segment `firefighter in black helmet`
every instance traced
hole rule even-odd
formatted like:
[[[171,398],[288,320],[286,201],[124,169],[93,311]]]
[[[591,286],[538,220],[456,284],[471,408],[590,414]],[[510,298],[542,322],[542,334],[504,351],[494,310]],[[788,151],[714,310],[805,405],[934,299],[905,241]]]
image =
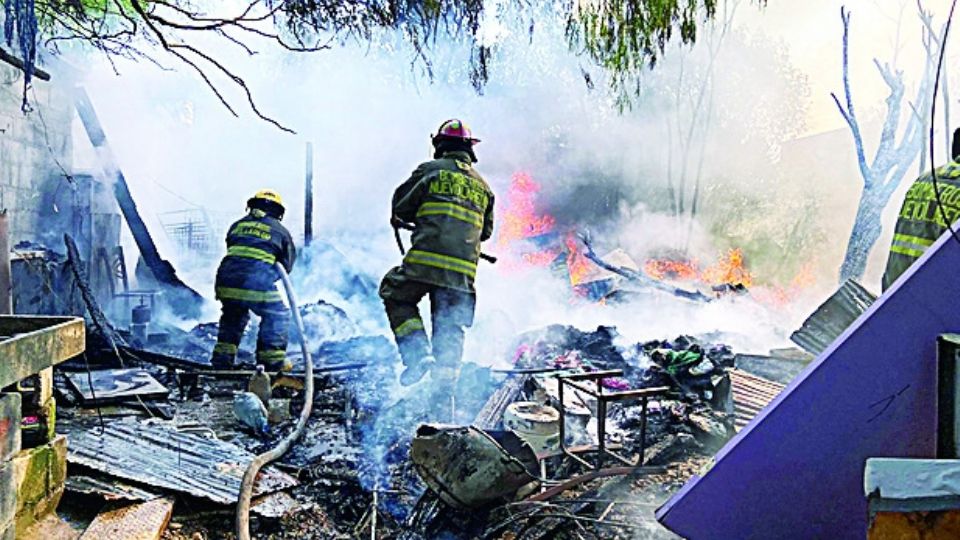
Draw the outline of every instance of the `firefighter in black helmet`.
[[[437,389],[451,392],[458,376],[463,349],[464,329],[472,325],[475,305],[474,281],[482,242],[490,238],[493,230],[494,194],[473,165],[477,160],[473,147],[478,142],[464,123],[455,119],[444,122],[432,139],[435,159],[418,166],[409,179],[396,189],[392,202],[392,223],[414,224],[411,248],[406,254],[401,265],[390,270],[382,280],[380,291],[405,369],[400,378],[402,385],[413,385],[432,369],[432,378]],[[424,296],[429,296],[431,305],[432,339],[428,338],[417,305]]]
[[[262,189],[247,201],[247,215],[230,226],[226,239],[227,252],[217,271],[215,286],[216,296],[222,305],[218,336],[211,360],[213,367],[228,368],[232,366],[251,311],[261,318],[256,353],[258,363],[264,365],[268,371],[289,371],[292,365],[286,357],[290,311],[284,303],[276,284],[280,277],[273,264],[279,262],[288,272],[292,271],[296,256],[296,249],[289,231],[281,223],[285,210],[278,192]]]

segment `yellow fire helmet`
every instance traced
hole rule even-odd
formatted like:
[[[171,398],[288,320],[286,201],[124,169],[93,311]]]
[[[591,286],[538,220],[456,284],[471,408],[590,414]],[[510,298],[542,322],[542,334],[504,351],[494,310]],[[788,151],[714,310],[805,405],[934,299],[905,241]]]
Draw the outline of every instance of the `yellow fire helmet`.
[[[250,200],[263,200],[272,202],[282,207],[285,206],[284,205],[280,196],[276,191],[268,189],[264,189],[257,192]]]

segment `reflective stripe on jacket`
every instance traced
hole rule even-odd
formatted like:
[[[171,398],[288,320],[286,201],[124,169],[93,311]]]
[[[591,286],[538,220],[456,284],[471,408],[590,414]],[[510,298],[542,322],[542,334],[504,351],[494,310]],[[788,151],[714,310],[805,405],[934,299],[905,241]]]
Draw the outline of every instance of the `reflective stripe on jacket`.
[[[913,183],[905,196],[897,221],[886,267],[882,281],[883,290],[889,288],[899,276],[909,268],[947,229],[947,223],[954,224],[960,217],[960,162],[955,160],[937,169],[937,186],[943,208],[938,207],[936,194],[930,172],[924,174]]]
[[[227,253],[220,263],[216,278],[216,294],[218,299],[258,303],[275,302],[281,299],[275,284],[279,277],[273,265],[279,261],[288,271],[292,270],[296,257],[296,250],[291,235],[279,221],[259,210],[252,210],[246,216],[230,226],[226,239]]]
[[[393,215],[403,221],[416,224],[416,229],[412,236],[412,246],[403,260],[404,274],[411,279],[440,286],[472,292],[480,251],[480,244],[492,236],[494,196],[488,185],[472,166],[470,156],[464,152],[447,152],[439,159],[421,164],[395,192],[393,198]]]

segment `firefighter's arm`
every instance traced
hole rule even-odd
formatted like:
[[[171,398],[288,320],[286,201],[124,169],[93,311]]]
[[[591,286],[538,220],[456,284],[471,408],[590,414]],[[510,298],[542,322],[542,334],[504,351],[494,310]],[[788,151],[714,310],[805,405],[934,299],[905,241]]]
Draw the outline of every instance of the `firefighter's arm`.
[[[481,233],[481,241],[489,240],[492,236],[494,225],[494,195],[490,194],[489,200],[487,208],[485,212],[483,226]]]
[[[424,167],[420,165],[411,175],[409,179],[402,184],[395,190],[392,201],[392,218],[397,218],[404,222],[410,223],[414,222],[418,210],[422,201],[424,186],[422,181],[424,174]]]
[[[282,264],[288,273],[292,272],[297,256],[297,251],[291,235],[290,235],[289,231],[283,230],[284,234],[282,236],[280,255],[278,258],[278,262]]]

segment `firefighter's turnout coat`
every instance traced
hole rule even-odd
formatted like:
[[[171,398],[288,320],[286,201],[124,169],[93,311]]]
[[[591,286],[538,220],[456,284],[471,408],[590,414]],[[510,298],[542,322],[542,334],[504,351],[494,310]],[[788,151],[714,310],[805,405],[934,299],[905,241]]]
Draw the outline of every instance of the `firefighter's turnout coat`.
[[[956,160],[936,169],[937,186],[942,204],[942,212],[938,205],[931,172],[927,172],[915,181],[908,190],[897,219],[893,240],[882,282],[883,291],[889,288],[899,276],[909,268],[947,229],[949,224],[954,224],[960,217],[960,163]]]

